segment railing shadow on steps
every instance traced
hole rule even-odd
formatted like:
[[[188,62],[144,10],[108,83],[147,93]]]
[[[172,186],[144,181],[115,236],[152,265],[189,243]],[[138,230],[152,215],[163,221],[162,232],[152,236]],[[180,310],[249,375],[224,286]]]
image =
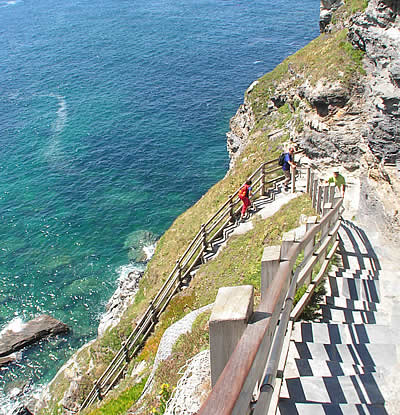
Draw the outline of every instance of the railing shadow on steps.
[[[278,367],[282,358],[283,344],[287,339],[286,333],[291,331],[292,324],[299,316],[309,300],[314,290],[322,279],[339,245],[338,232],[341,223],[342,197],[335,198],[335,185],[322,185],[317,176],[307,168],[306,189],[311,197],[314,208],[321,216],[320,220],[316,217],[308,218],[305,234],[298,240],[294,232],[285,233],[281,246],[268,251],[276,257],[263,258],[261,269],[261,300],[256,312],[250,318],[237,344],[232,347],[233,352],[222,365],[221,373],[213,374],[213,355],[224,356],[224,352],[213,351],[213,344],[217,349],[225,346],[211,340],[212,332],[210,329],[211,376],[216,380],[207,399],[199,410],[198,415],[245,415],[250,414],[259,415],[268,413],[268,409],[277,403],[271,403],[278,372]],[[307,291],[293,309],[293,301],[297,288],[307,284]],[[318,262],[321,267],[316,275],[312,276],[313,270]],[[220,343],[235,337],[232,332],[232,337],[228,334]],[[297,265],[299,254],[304,254],[304,259]],[[220,331],[224,322],[218,321]],[[267,282],[262,279],[269,278]],[[221,367],[220,360],[217,365]]]
[[[127,339],[103,373],[97,380],[81,405],[80,411],[93,404],[97,399],[101,400],[116,384],[120,380],[131,360],[138,352],[158,321],[160,316],[166,308],[174,295],[190,282],[194,268],[207,261],[207,253],[212,252],[213,243],[223,235],[224,231],[235,222],[241,208],[241,200],[237,197],[240,187],[202,226],[185,251],[177,261],[173,269],[156,295],[151,301],[148,307]],[[253,196],[255,200],[272,192],[277,183],[283,180],[284,176],[281,175],[281,168],[278,164],[278,159],[274,159],[262,164],[248,179],[252,180]],[[294,175],[292,175],[293,180],[292,191],[294,191]]]

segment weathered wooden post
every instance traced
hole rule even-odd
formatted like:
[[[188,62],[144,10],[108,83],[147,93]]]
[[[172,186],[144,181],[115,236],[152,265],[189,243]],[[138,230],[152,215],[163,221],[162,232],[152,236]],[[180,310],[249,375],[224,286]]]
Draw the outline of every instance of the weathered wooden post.
[[[295,185],[296,169],[292,167],[290,168],[291,178],[291,193],[294,193],[295,191]]]
[[[206,234],[205,225],[203,224],[201,225],[201,229],[202,247],[203,252],[202,255],[202,262],[205,263],[205,255],[207,248]]]
[[[314,179],[313,183],[312,198],[312,205],[315,210],[317,210],[317,204],[316,206],[317,201],[318,185],[318,179]]]
[[[313,190],[314,182],[314,173],[312,170],[310,174],[309,192],[310,197],[313,201],[313,192],[314,188]]]
[[[315,244],[315,235],[306,245],[304,249],[304,258],[307,258],[311,256],[314,250]],[[308,217],[306,224],[306,232],[310,230],[313,226],[317,224],[317,216],[310,216],[312,217]],[[305,284],[308,285],[310,284],[312,275],[312,269],[309,273],[308,271],[306,278],[305,276]]]
[[[180,259],[179,258],[176,262],[177,278],[177,290],[180,287],[183,282],[181,278],[182,271],[180,263]]]
[[[230,218],[230,222],[233,223],[235,222],[234,213],[233,196],[234,195],[230,195],[229,198],[229,210]]]
[[[262,164],[261,173],[261,185],[260,196],[264,196],[265,194],[265,177],[266,179],[265,170],[265,163]]]
[[[335,219],[334,217],[324,224],[321,230],[321,239],[323,239],[327,234],[328,233],[331,226],[331,224]],[[327,215],[332,209],[332,203],[325,203],[323,207],[323,216]]]
[[[96,379],[95,386],[97,397],[100,400],[102,400],[102,397],[101,388],[97,380]]]
[[[328,201],[329,203],[333,203],[333,201],[335,193],[335,189],[336,185],[334,183],[330,183],[329,186],[329,194]]]
[[[223,287],[219,289],[217,296],[209,322],[210,346],[211,378],[212,387],[215,385],[244,331],[253,312],[254,296],[254,290],[253,286]]]
[[[321,214],[322,212],[322,199],[323,189],[321,185],[320,187],[319,185],[317,194],[316,209],[317,213]]]
[[[278,270],[280,261],[280,256],[281,248],[278,244],[278,246],[269,246],[264,248],[261,265],[261,303],[265,296],[269,287],[271,284]]]
[[[311,168],[309,167],[307,167],[306,174],[306,193],[309,194],[310,194],[310,190],[311,176]]]
[[[325,184],[323,187],[323,204],[328,203],[329,203],[329,184]]]
[[[126,340],[125,342],[124,340],[122,344],[125,360],[127,360],[125,361],[129,363],[130,359],[129,356],[129,350],[127,344]]]
[[[285,232],[282,237],[280,256],[280,261],[286,261],[289,259],[288,254],[292,246],[296,243],[298,243],[298,241],[296,241],[296,234],[294,230],[286,232]],[[289,278],[285,287],[283,291],[287,292],[289,288],[291,280]]]

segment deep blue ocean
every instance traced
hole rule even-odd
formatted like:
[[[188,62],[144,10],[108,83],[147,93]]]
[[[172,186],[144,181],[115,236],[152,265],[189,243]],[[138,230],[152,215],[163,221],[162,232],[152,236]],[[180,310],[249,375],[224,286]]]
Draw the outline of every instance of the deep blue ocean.
[[[229,120],[242,102],[245,89],[254,81],[318,35],[319,0],[255,0],[251,1],[207,0],[97,0],[0,0],[0,329],[17,325],[45,312],[70,325],[73,334],[44,341],[23,351],[18,362],[0,370],[0,407],[6,413],[12,388],[46,383],[76,349],[96,336],[98,321],[121,273],[140,265],[132,253],[138,245],[149,245],[167,229],[176,217],[199,199],[211,186],[225,175],[229,164],[225,134],[229,129]],[[152,236],[143,241],[143,234]]]

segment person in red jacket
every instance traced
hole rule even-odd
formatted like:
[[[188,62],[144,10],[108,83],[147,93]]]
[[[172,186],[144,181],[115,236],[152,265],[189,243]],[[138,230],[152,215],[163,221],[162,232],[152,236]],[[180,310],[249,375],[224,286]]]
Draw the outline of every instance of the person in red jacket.
[[[243,204],[241,212],[241,220],[243,219],[249,206],[251,205],[250,197],[252,196],[251,192],[252,188],[251,186],[252,182],[251,180],[247,180],[244,186],[239,190],[238,197],[242,200]]]

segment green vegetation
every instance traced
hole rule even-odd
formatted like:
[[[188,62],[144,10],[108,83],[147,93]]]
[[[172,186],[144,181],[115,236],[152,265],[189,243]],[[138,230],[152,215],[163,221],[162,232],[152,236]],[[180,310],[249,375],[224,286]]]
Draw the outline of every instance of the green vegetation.
[[[367,8],[368,4],[368,0],[345,0],[345,7],[349,13],[353,14],[360,11],[361,12],[365,10]]]
[[[363,54],[353,49],[347,38],[347,29],[321,35],[304,48],[286,59],[271,72],[263,76],[245,97],[255,116],[255,126],[249,135],[249,143],[225,178],[216,184],[193,206],[177,218],[157,243],[156,251],[145,272],[134,302],[125,312],[120,323],[95,342],[78,353],[75,358],[84,374],[80,387],[78,398],[82,401],[92,387],[93,381],[101,375],[132,329],[173,268],[176,261],[182,254],[201,226],[238,188],[261,163],[278,157],[284,144],[289,143],[289,125],[300,134],[304,128],[301,111],[311,108],[309,103],[295,94],[287,94],[278,110],[271,110],[270,99],[303,84],[315,85],[319,82],[330,84],[338,83],[350,90],[354,80],[365,74],[362,64]],[[301,196],[290,202],[272,217],[265,220],[256,217],[253,221],[253,228],[245,234],[231,237],[226,246],[214,260],[205,264],[199,269],[189,287],[173,298],[137,357],[132,360],[128,369],[129,374],[141,361],[148,363],[141,376],[148,376],[162,336],[168,327],[191,311],[214,301],[219,288],[225,286],[252,284],[255,288],[255,299],[259,300],[261,258],[264,246],[280,244],[283,233],[298,226],[298,220],[301,214],[314,215],[308,196]],[[208,323],[209,313],[205,313],[196,320],[191,332],[180,337],[172,352],[172,356],[161,363],[156,373],[153,392],[146,397],[144,406],[148,409],[148,413],[163,413],[165,400],[179,380],[179,371],[191,357],[208,347]],[[84,413],[92,415],[124,413],[137,399],[144,386],[144,379],[139,383],[128,376],[96,409]],[[69,386],[69,381],[62,373],[52,385],[53,402],[47,413],[57,413],[57,408],[64,392]],[[365,8],[368,3],[364,0],[347,0],[345,5],[335,13],[335,20]],[[315,295],[319,296],[321,292],[318,286]],[[302,288],[295,296],[300,296]]]
[[[305,47],[293,55],[289,57],[271,72],[263,76],[254,87],[247,95],[247,99],[250,101],[258,122],[257,127],[262,126],[266,111],[266,105],[270,99],[275,94],[277,86],[282,82],[287,83],[287,89],[297,87],[307,80],[312,86],[318,82],[331,83],[338,82],[349,89],[354,77],[366,74],[362,66],[363,52],[353,49],[352,45],[347,41],[347,29],[343,29],[335,33],[322,34],[311,42]],[[283,125],[288,114],[287,108],[281,110],[284,112],[285,117],[278,122]],[[298,106],[298,102],[293,105],[295,111]],[[294,73],[303,76],[293,76]]]
[[[118,397],[112,399],[108,399],[107,401],[101,408],[95,409],[87,413],[89,415],[116,415],[125,414],[127,410],[131,407],[133,403],[137,401],[141,394],[145,385],[147,378],[143,378],[141,382],[127,389],[120,393]]]

